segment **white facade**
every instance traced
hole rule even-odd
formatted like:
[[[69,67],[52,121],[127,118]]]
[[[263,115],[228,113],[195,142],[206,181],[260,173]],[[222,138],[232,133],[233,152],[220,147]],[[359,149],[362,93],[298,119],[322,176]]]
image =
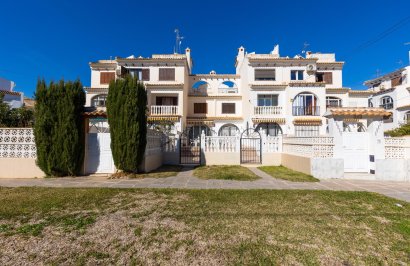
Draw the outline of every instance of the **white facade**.
[[[3,96],[3,101],[8,104],[11,108],[19,108],[23,106],[24,102],[24,95],[23,93],[14,91],[15,84],[14,82],[0,77],[0,92]]]
[[[212,71],[208,74],[192,74],[192,62],[190,48],[183,54],[154,55],[150,58],[135,57],[119,58],[112,60],[102,60],[91,63],[91,88],[87,88],[86,106],[104,105],[104,97],[108,92],[109,81],[128,73],[136,75],[143,80],[148,92],[148,108],[150,115],[148,120],[154,125],[168,123],[173,125],[171,130],[175,132],[187,130],[195,138],[203,131],[208,135],[234,135],[250,127],[271,136],[279,135],[316,136],[327,134],[327,119],[323,116],[329,106],[348,107],[367,107],[369,91],[354,91],[343,87],[342,77],[343,63],[336,61],[334,54],[306,53],[306,57],[296,56],[292,58],[279,56],[279,45],[270,54],[246,53],[245,48],[239,47],[236,59],[235,74],[220,74]]]
[[[375,79],[369,80],[364,83],[372,93],[372,95],[369,99],[369,105],[376,107],[382,107],[388,111],[392,112],[392,116],[384,120],[384,130],[390,130],[398,127],[403,124],[410,122],[410,82],[409,78],[410,70],[410,65],[382,76]]]

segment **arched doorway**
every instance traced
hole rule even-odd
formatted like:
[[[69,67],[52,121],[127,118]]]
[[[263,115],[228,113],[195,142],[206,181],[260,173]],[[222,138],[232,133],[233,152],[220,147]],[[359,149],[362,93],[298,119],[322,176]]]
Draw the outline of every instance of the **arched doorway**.
[[[261,164],[262,162],[262,147],[261,134],[253,128],[249,128],[249,129],[244,130],[241,135],[240,142],[240,162],[246,164]]]

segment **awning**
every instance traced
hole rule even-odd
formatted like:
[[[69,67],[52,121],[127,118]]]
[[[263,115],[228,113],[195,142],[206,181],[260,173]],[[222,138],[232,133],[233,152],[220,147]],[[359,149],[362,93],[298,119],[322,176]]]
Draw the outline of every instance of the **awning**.
[[[180,116],[149,116],[147,120],[149,121],[147,122],[162,121],[172,121],[174,122],[179,121]]]
[[[311,118],[296,118],[293,120],[293,124],[296,125],[313,125],[318,126],[322,124],[322,120],[321,118],[317,118],[313,117]]]
[[[252,121],[254,124],[263,123],[270,123],[285,124],[285,118],[253,118]]]

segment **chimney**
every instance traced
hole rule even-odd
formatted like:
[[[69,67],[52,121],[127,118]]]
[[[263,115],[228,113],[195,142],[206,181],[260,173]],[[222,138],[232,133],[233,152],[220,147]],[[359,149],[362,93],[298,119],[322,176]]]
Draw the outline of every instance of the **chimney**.
[[[191,52],[190,48],[187,47],[185,50],[185,56],[186,54],[189,70],[189,74],[191,74],[192,68],[192,63]]]

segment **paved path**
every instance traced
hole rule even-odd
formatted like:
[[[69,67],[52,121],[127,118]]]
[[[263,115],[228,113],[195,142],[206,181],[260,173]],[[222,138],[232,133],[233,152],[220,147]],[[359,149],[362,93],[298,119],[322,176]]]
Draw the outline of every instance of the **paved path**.
[[[0,179],[0,186],[10,187],[29,186],[52,187],[101,187],[124,188],[176,188],[199,189],[295,189],[318,190],[366,191],[376,192],[398,199],[410,202],[410,182],[398,182],[363,180],[353,180],[354,176],[350,176],[348,180],[344,179],[333,179],[323,180],[314,183],[306,182],[291,182],[274,178],[256,168],[249,169],[262,178],[255,181],[206,180],[199,179],[193,176],[193,168],[184,168],[177,176],[165,178],[124,179],[109,179],[106,177],[91,177],[61,178],[27,179]]]

